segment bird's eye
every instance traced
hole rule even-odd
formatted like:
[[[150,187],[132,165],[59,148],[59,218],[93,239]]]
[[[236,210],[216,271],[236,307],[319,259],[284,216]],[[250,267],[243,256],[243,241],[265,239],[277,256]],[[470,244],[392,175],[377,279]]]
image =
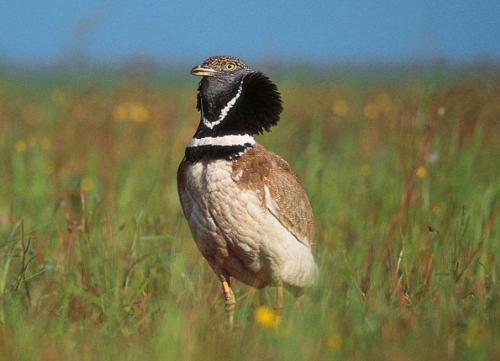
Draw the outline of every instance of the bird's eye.
[[[227,63],[226,65],[226,69],[229,70],[233,70],[235,68],[235,64],[233,63]]]

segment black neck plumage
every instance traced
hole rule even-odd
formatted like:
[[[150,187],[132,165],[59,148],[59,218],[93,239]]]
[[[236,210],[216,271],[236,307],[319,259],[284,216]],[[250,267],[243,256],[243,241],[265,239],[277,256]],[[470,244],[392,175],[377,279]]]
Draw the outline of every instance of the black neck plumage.
[[[189,145],[186,149],[185,156],[188,161],[197,161],[204,157],[209,157],[215,159],[234,159],[239,157],[255,144],[253,135],[262,133],[278,123],[283,108],[281,98],[276,86],[267,76],[259,72],[248,72],[241,77],[228,89],[218,92],[213,92],[205,78],[200,82],[197,107],[201,114],[200,122],[197,130]]]
[[[214,159],[225,159],[230,160],[238,158],[255,145],[255,140],[252,135],[246,134],[240,135],[228,135],[216,137],[207,137],[199,138],[193,137],[186,149],[185,156],[188,161],[198,161],[204,157],[208,157]]]

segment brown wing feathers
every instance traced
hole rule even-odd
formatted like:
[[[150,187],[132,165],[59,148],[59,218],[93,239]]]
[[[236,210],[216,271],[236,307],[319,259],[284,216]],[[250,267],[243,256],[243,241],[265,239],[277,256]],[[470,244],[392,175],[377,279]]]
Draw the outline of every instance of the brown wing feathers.
[[[280,157],[269,151],[259,144],[256,144],[254,148],[250,149],[246,154],[233,163],[233,172],[236,178],[239,176],[239,186],[244,189],[251,189],[257,192],[262,198],[263,206],[265,206],[265,187],[267,187],[272,200],[277,206],[270,209],[283,226],[289,230],[300,242],[305,243],[310,249],[315,241],[315,231],[311,206],[298,178],[288,163]]]

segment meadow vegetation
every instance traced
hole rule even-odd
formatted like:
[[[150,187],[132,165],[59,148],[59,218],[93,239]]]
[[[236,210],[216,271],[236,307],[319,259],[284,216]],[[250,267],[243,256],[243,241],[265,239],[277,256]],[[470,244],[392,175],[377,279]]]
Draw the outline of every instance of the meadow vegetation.
[[[194,106],[198,79],[189,76],[189,66],[179,71],[131,66],[116,71],[65,67],[50,70],[0,69],[0,360],[401,360],[500,360],[500,71],[476,72],[474,68],[451,72],[444,67],[424,67],[416,71],[401,69],[381,75],[374,70],[347,71],[333,67],[317,72],[298,69],[269,71],[282,93],[285,108],[280,125],[257,139],[292,163],[310,198],[316,218],[320,278],[299,308],[294,310],[292,297],[287,294],[283,321],[277,327],[273,309],[274,289],[260,293],[235,282],[237,301],[234,330],[227,331],[220,284],[196,248],[183,217],[176,190],[176,169],[200,118]]]

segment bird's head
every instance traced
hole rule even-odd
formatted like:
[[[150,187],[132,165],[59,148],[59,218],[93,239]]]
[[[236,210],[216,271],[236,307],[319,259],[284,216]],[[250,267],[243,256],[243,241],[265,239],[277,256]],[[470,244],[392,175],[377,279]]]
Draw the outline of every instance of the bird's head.
[[[196,76],[200,76],[213,77],[216,79],[234,79],[236,75],[239,71],[251,71],[251,69],[241,60],[235,57],[229,56],[213,56],[204,61],[203,64],[196,66],[191,70],[191,74]]]

